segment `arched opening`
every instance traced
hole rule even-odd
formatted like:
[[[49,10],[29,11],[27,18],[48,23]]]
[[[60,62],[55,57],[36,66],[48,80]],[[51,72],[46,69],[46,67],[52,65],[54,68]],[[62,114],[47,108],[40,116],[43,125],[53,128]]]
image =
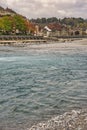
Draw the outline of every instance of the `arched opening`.
[[[79,35],[81,33],[79,31],[75,31],[75,35]]]

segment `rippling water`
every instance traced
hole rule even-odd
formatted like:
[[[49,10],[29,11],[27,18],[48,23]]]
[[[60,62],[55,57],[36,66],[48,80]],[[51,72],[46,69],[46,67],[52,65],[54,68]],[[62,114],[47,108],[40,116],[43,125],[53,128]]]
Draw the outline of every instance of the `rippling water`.
[[[25,50],[22,49],[18,50],[17,48],[5,47],[0,47],[0,130],[15,130],[19,128],[24,129],[25,129],[30,126],[35,122],[48,119],[51,117],[69,110],[87,107],[87,53],[84,52],[80,54],[78,50],[76,53],[68,53],[56,51],[57,52],[51,51],[40,53],[42,52],[38,50],[36,51],[27,49]]]

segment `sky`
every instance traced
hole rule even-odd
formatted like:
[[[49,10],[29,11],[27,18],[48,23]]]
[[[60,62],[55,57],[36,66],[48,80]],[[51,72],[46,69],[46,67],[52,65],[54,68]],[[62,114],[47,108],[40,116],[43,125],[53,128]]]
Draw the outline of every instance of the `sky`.
[[[38,18],[47,17],[45,18],[52,17],[62,18],[67,17],[79,17],[86,18],[87,20],[87,0],[0,0],[0,6],[4,7],[4,8],[8,7],[25,16],[28,18]]]

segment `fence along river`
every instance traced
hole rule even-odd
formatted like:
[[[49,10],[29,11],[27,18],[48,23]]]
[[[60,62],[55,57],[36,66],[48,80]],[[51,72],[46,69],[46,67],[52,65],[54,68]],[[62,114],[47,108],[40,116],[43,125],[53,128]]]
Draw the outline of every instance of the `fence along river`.
[[[1,35],[0,38],[0,44],[2,44],[7,45],[5,44],[11,45],[12,43],[12,46],[14,42],[14,44],[17,43],[35,43],[33,42],[38,43],[40,43],[49,42],[47,41],[52,42],[50,41],[54,42],[52,41],[58,41],[56,42],[61,41],[60,39],[62,39],[63,42],[70,40],[73,41],[71,40],[76,40],[80,39],[87,38],[87,36],[62,36],[50,37],[36,36],[22,35]]]
[[[0,37],[0,43],[5,45],[6,44],[11,45],[9,44],[18,43],[29,43],[36,42],[34,43],[41,42],[46,42],[45,38],[44,40],[43,37],[39,36],[29,36],[25,35],[27,36],[17,35],[3,35],[1,36]]]

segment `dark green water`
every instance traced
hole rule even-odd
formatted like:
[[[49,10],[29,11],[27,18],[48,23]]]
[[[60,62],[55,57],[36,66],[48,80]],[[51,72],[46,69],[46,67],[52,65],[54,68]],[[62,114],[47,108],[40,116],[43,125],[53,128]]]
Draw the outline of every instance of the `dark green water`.
[[[9,47],[0,47],[0,130],[17,130],[21,129],[21,130],[25,129],[33,124],[34,122],[46,120],[52,117],[70,110],[75,109],[87,107],[87,53],[84,52],[80,54],[78,50],[76,53],[65,53],[49,51],[45,53],[46,52],[41,53],[39,50],[35,51],[29,50],[23,50],[23,48],[20,52],[18,49]]]

